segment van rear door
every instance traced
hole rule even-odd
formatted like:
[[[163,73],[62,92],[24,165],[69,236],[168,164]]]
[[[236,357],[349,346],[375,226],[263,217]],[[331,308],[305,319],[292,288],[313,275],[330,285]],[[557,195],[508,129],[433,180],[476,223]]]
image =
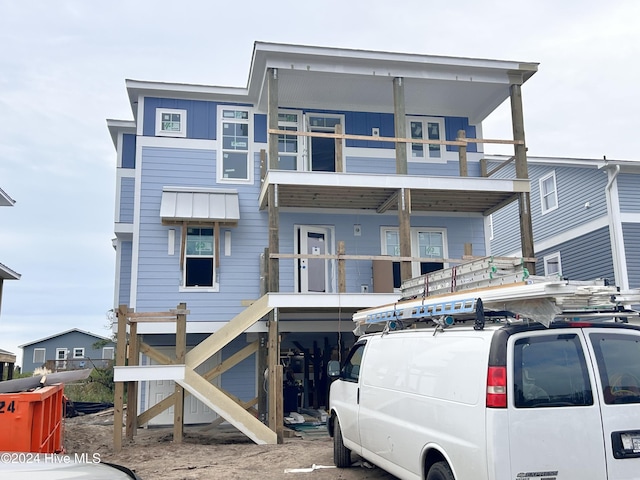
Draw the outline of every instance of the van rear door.
[[[598,372],[598,394],[601,407],[608,475],[608,479],[637,479],[640,475],[640,331],[629,328],[584,328]]]
[[[587,351],[586,340],[581,330],[577,328],[566,328],[521,332],[509,336],[507,353],[509,386],[508,405],[511,479],[530,480],[544,478],[549,480],[592,479],[606,479],[607,475],[600,408],[595,392],[595,377]]]

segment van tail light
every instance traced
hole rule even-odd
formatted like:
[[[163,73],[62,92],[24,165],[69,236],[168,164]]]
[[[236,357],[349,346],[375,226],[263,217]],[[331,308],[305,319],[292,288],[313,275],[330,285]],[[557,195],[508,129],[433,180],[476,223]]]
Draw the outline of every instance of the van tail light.
[[[489,408],[507,408],[507,380],[506,367],[502,366],[492,367],[488,368],[487,382],[486,405]]]

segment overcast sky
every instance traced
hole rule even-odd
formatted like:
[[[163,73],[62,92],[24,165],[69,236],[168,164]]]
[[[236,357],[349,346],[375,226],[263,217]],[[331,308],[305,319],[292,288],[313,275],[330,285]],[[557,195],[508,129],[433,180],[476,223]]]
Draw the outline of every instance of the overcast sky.
[[[167,0],[0,0],[0,187],[17,202],[13,207],[0,207],[0,262],[23,275],[19,281],[5,281],[0,318],[0,348],[21,355],[20,345],[76,327],[109,337],[107,311],[114,306],[114,252],[111,243],[113,235],[116,154],[106,127],[106,118],[132,120],[124,83],[125,79],[246,87],[254,40],[260,41],[440,55],[540,62],[539,71],[523,87],[526,137],[530,155],[588,158],[636,159],[640,66],[640,3],[636,0],[487,0],[483,1],[383,0],[263,1]],[[484,123],[486,138],[511,138],[509,106],[505,104]],[[494,149],[486,153],[506,153]]]

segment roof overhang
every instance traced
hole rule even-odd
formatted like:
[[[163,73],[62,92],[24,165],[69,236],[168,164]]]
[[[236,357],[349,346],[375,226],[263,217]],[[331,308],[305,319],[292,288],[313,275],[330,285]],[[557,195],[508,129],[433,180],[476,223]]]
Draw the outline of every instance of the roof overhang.
[[[117,142],[119,133],[130,134],[136,134],[136,125],[135,121],[120,120],[114,119],[107,119],[107,126],[113,143],[116,148],[118,147]]]
[[[397,194],[403,189],[410,191],[411,212],[453,212],[476,213],[487,215],[517,199],[518,194],[530,191],[529,179],[498,179],[471,177],[414,176],[400,175],[334,173],[330,172],[304,172],[271,170],[267,174],[260,193],[259,205],[262,210],[268,205],[268,186],[273,185],[277,186],[278,207],[370,210],[380,213],[387,210],[398,210]]]
[[[218,222],[229,225],[236,225],[240,218],[238,194],[236,190],[192,187],[179,187],[165,186],[163,188],[160,213],[163,223],[179,223],[183,222],[196,223],[209,223]]]
[[[0,263],[0,279],[7,280],[19,280],[21,276],[22,275],[14,271],[8,267]]]
[[[0,206],[12,206],[15,204],[15,200],[14,200],[5,192],[0,188]]]
[[[433,115],[468,117],[472,124],[479,123],[509,97],[511,84],[523,84],[537,71],[538,63],[357,50],[255,42],[248,87],[249,98],[264,112],[267,106],[267,88],[266,75],[269,68],[278,68],[278,102],[281,107],[312,108],[362,111],[393,112],[393,79],[400,76],[404,81],[406,114],[429,112]]]

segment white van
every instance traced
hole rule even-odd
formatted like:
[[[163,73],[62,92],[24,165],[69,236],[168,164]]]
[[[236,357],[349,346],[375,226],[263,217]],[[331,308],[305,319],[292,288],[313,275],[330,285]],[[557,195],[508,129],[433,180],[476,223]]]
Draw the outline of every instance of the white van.
[[[556,322],[547,327],[534,323],[488,324],[481,329],[463,325],[446,328],[420,328],[363,335],[352,348],[330,388],[330,414],[327,425],[334,440],[334,461],[338,467],[349,467],[352,452],[402,479],[453,480],[569,480],[640,479],[640,327],[614,322]]]

